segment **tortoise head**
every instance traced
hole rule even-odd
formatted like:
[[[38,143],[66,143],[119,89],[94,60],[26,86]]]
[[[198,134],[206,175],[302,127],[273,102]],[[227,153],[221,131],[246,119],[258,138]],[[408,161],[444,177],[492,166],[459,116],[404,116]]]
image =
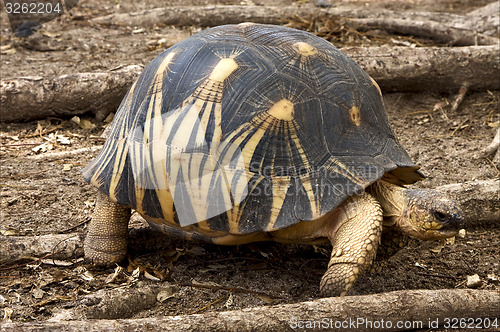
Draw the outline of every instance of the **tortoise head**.
[[[463,225],[464,221],[463,213],[456,202],[444,196],[444,194],[436,190],[430,189],[407,189],[403,191],[403,204],[400,215],[396,219],[395,227],[399,228],[403,233],[415,238],[425,240],[436,240],[455,236]]]

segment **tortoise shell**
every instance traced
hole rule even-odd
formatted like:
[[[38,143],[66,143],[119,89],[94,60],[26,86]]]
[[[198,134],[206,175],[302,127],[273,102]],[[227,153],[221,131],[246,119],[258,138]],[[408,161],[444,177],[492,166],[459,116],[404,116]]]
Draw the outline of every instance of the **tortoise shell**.
[[[401,183],[412,183],[421,178],[416,167],[393,133],[388,121],[379,87],[356,63],[328,42],[310,33],[279,26],[246,23],[211,28],[187,38],[162,53],[149,64],[127,93],[113,121],[109,135],[100,153],[83,171],[84,177],[115,202],[135,209],[149,220],[170,225],[184,226],[193,224],[204,229],[238,234],[275,231],[298,223],[314,220],[333,210],[348,197],[361,191],[384,176]]]

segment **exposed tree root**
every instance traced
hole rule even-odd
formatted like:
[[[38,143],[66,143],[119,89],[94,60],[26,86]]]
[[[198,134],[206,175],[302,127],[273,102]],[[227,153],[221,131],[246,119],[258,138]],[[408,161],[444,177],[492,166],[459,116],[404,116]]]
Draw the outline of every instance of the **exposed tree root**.
[[[500,45],[480,46],[444,48],[434,47],[411,48],[407,47],[349,47],[341,49],[354,59],[369,74],[375,79],[383,91],[423,91],[428,90],[453,92],[459,89],[465,84],[472,90],[497,89],[500,84]],[[1,121],[26,121],[53,116],[63,116],[80,114],[90,111],[94,111],[99,119],[103,119],[108,114],[115,111],[129,87],[141,72],[141,66],[129,66],[119,70],[102,73],[82,73],[54,78],[17,78],[0,81],[1,104],[0,113]]]
[[[106,330],[121,331],[131,331],[136,330],[149,331],[286,331],[305,328],[309,331],[329,330],[354,331],[369,331],[374,329],[375,323],[379,331],[400,331],[412,329],[426,330],[441,327],[452,317],[463,318],[487,318],[491,321],[500,315],[500,309],[498,305],[499,291],[446,289],[444,290],[406,290],[370,295],[319,299],[312,301],[289,304],[256,307],[238,310],[200,314],[146,318],[138,319],[53,321],[26,323],[7,323],[2,326],[2,331],[22,331],[26,330],[49,331],[57,330],[72,331]],[[134,307],[133,303],[128,303],[125,307]]]
[[[472,90],[498,89],[500,85],[500,45],[493,46],[465,47],[440,48],[436,47],[409,48],[405,47],[348,47],[341,49],[350,56],[369,74],[373,77],[384,91],[441,91],[454,92],[458,90],[465,84]]]
[[[5,122],[20,121],[29,121],[35,119],[81,114],[90,111],[94,112],[99,119],[103,120],[108,114],[116,109],[126,92],[142,70],[142,66],[132,65],[120,69],[103,73],[80,73],[69,75],[65,75],[54,78],[31,77],[13,78],[0,81],[0,92],[1,96],[0,119]]]
[[[498,12],[490,11],[486,16],[483,12],[473,15],[461,15],[445,13],[423,12],[398,12],[386,10],[377,11],[362,9],[357,6],[338,4],[334,7],[319,9],[320,8],[290,6],[286,7],[264,6],[206,6],[202,7],[172,6],[158,8],[131,13],[117,13],[95,18],[89,21],[96,24],[107,26],[135,26],[148,27],[159,25],[191,26],[195,25],[204,27],[245,22],[272,24],[281,24],[298,19],[308,21],[325,19],[336,20],[343,18],[355,19],[362,18],[380,19],[385,18],[386,22],[391,19],[398,20],[407,20],[407,30],[415,22],[423,22],[427,24],[440,23],[442,29],[448,27],[455,29],[469,30],[470,33],[487,33],[494,37],[498,32]]]
[[[58,259],[68,259],[74,257],[82,256],[83,250],[82,233],[75,233],[71,234],[52,234],[37,236],[8,236],[0,235],[0,264],[9,263],[25,259],[34,259],[42,257]]]
[[[454,45],[459,46],[482,45],[493,45],[499,42],[498,38],[478,33],[474,31],[446,26],[445,24],[432,21],[419,21],[404,19],[395,19],[391,17],[377,18],[354,19],[350,21],[359,29],[363,30],[376,29],[383,29],[387,31],[400,34],[424,37],[446,44],[450,46]]]

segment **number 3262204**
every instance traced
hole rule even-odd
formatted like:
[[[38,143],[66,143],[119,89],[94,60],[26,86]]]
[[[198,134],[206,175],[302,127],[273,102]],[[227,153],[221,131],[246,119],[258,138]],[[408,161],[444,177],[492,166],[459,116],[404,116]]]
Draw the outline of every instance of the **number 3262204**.
[[[42,14],[61,13],[60,2],[53,5],[50,3],[45,3],[41,2],[35,3],[13,2],[7,2],[6,0],[5,4],[6,14]]]
[[[459,328],[482,329],[490,329],[494,328],[495,329],[499,327],[498,318],[492,318],[494,319],[488,318],[445,318],[443,326],[445,328],[452,328],[450,329]]]

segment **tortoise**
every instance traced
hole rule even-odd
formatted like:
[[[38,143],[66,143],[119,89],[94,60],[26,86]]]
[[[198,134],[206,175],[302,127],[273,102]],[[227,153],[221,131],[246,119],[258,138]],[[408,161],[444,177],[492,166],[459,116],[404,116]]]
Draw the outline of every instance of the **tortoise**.
[[[383,229],[396,230],[415,238],[428,240],[452,237],[457,233],[463,222],[462,212],[455,202],[434,189],[411,189],[404,187],[424,178],[394,134],[385,112],[381,91],[376,82],[351,59],[327,41],[310,33],[282,26],[242,23],[211,28],[195,34],[164,51],[151,62],[131,87],[119,107],[102,150],[83,171],[84,179],[99,189],[96,206],[84,245],[86,261],[96,265],[108,266],[124,259],[126,254],[128,223],[133,208],[151,225],[170,234],[183,234],[186,238],[224,245],[233,245],[272,240],[287,243],[316,243],[331,241],[333,247],[327,270],[319,283],[322,296],[346,295],[360,275],[370,267],[375,257]]]

